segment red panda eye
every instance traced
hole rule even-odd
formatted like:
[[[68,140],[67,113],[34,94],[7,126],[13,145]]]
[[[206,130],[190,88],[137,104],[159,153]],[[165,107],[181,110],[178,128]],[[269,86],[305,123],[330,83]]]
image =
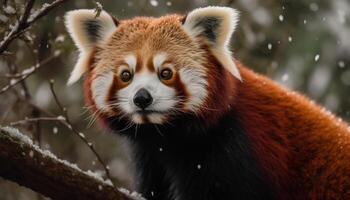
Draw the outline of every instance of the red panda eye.
[[[123,71],[120,75],[120,77],[123,82],[129,82],[131,80],[132,76],[132,74],[128,71],[124,70],[126,71]]]
[[[172,78],[173,74],[173,73],[170,69],[166,68],[167,69],[163,69],[160,73],[160,78],[163,80],[168,80]]]

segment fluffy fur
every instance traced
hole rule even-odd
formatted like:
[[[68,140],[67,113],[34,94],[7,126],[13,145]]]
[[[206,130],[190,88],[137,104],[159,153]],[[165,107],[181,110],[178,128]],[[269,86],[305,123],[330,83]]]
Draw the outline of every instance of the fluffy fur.
[[[104,42],[89,43],[89,55],[86,59],[85,96],[87,104],[102,124],[130,140],[138,176],[135,182],[139,191],[148,199],[165,200],[285,199],[350,199],[350,129],[348,125],[303,96],[285,89],[272,81],[247,69],[232,58],[227,46],[237,22],[237,12],[231,8],[210,7],[193,10],[186,16],[172,15],[157,18],[139,17],[129,20],[118,21],[113,18],[115,28],[99,39]],[[81,38],[89,38],[90,31],[71,31],[82,27],[79,22],[73,27],[69,26],[71,18],[68,13],[67,26],[79,49],[86,43],[80,44]],[[141,109],[133,102],[133,98],[140,89],[146,90],[153,97],[152,102],[148,107]],[[169,69],[172,75],[166,79],[162,78],[162,69]],[[128,72],[131,76],[123,80],[123,72]],[[80,19],[84,19],[86,11],[82,11]],[[79,11],[74,11],[76,17],[80,15]]]
[[[109,14],[104,11],[101,12],[99,17],[97,18],[94,10],[81,9],[81,10],[70,11],[66,15],[66,21],[65,19],[67,29],[74,41],[80,52],[79,58],[74,68],[68,81],[68,84],[71,84],[77,81],[81,76],[88,68],[89,64],[89,60],[92,55],[94,47],[99,44],[103,44],[106,38],[107,38],[112,34],[116,27],[116,22]]]

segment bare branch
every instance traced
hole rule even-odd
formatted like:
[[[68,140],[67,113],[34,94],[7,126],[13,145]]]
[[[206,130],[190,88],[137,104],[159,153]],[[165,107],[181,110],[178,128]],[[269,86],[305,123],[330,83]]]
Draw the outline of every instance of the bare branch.
[[[35,2],[35,0],[29,0],[26,6],[23,14],[19,22],[19,28],[21,28],[21,26],[25,26],[28,18],[33,7]]]
[[[76,129],[74,128],[72,123],[67,112],[67,109],[63,106],[59,100],[57,95],[54,89],[54,80],[51,80],[50,83],[50,88],[53,95],[56,103],[61,110],[64,116],[65,121],[62,121],[64,125],[74,133],[86,144],[96,157],[104,169],[106,174],[106,177],[111,181],[112,185],[114,185],[111,178],[108,166],[105,163],[97,152],[95,148],[92,143],[87,140],[84,134],[85,133],[80,132]]]
[[[11,122],[10,125],[13,126],[17,125],[24,124],[31,122],[47,121],[51,121],[60,122],[65,121],[65,119],[61,117],[40,117],[38,118],[30,118],[22,120],[20,120],[15,122]]]
[[[52,79],[50,82],[50,88],[53,95],[55,101],[59,108],[62,112],[64,116],[53,117],[53,116],[50,112],[49,115],[51,117],[30,118],[11,123],[11,125],[17,125],[26,123],[30,122],[51,121],[55,121],[59,122],[70,130],[78,136],[88,147],[93,153],[96,157],[104,169],[106,174],[106,176],[111,182],[114,187],[111,177],[108,166],[107,166],[98,153],[92,143],[87,140],[84,133],[80,132],[75,128],[70,120],[67,110],[62,104],[59,100],[57,95],[54,89],[54,82]],[[34,104],[32,106],[36,108],[38,107]],[[1,95],[1,90],[0,93]],[[41,108],[40,111],[42,110]]]
[[[25,80],[31,75],[33,74],[39,69],[53,59],[59,56],[59,54],[56,54],[46,59],[40,63],[36,64],[36,65],[29,68],[21,72],[22,73],[11,75],[14,77],[18,77],[18,79],[13,79],[15,80],[11,83],[5,86],[1,89],[0,90],[0,94],[1,94],[7,91],[15,86]]]
[[[27,22],[28,27],[31,24],[36,21],[47,14],[52,10],[64,3],[70,0],[55,0],[53,3],[49,4],[45,3],[39,11],[40,12],[35,13],[31,16],[29,18]]]
[[[66,161],[59,159],[54,155],[48,151],[42,150],[31,141],[27,136],[23,135],[13,128],[0,128],[0,176],[36,191],[44,195],[53,199],[102,200],[121,200],[144,199],[139,196],[129,196],[122,192],[125,190],[115,190],[112,185],[91,171],[86,172],[81,170],[77,166]]]
[[[68,1],[69,0],[55,0],[53,3],[49,4],[45,3],[39,10],[34,13],[30,15],[30,10],[31,12],[34,2],[34,0],[29,0],[29,1],[25,9],[24,13],[20,19],[18,23],[17,21],[16,24],[12,26],[12,30],[8,33],[0,43],[0,54],[1,54],[6,50],[8,46],[13,40],[17,38],[22,34],[36,21],[47,14],[53,9]]]

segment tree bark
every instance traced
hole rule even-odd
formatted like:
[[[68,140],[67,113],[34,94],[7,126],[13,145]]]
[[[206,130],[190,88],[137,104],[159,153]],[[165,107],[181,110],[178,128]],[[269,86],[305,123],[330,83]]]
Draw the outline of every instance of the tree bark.
[[[62,160],[56,158],[55,156],[40,149],[29,142],[27,137],[22,138],[21,133],[13,134],[10,130],[0,127],[0,176],[4,178],[15,182],[53,199],[62,199],[107,200],[131,200],[132,198],[116,189],[106,182],[88,174]]]

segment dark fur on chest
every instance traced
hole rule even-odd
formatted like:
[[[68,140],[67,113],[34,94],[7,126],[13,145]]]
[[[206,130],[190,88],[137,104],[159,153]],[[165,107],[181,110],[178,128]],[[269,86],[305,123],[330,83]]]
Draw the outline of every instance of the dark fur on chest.
[[[163,126],[155,125],[143,125],[136,128],[132,127],[120,133],[130,138],[134,152],[136,166],[139,177],[138,183],[140,192],[149,200],[211,200],[246,199],[273,199],[273,195],[267,183],[264,178],[254,155],[247,135],[235,116],[227,115],[220,122],[217,126],[213,127],[205,128],[204,123],[189,116],[183,117],[172,124]],[[109,127],[120,127],[122,121],[116,121],[110,120]]]

